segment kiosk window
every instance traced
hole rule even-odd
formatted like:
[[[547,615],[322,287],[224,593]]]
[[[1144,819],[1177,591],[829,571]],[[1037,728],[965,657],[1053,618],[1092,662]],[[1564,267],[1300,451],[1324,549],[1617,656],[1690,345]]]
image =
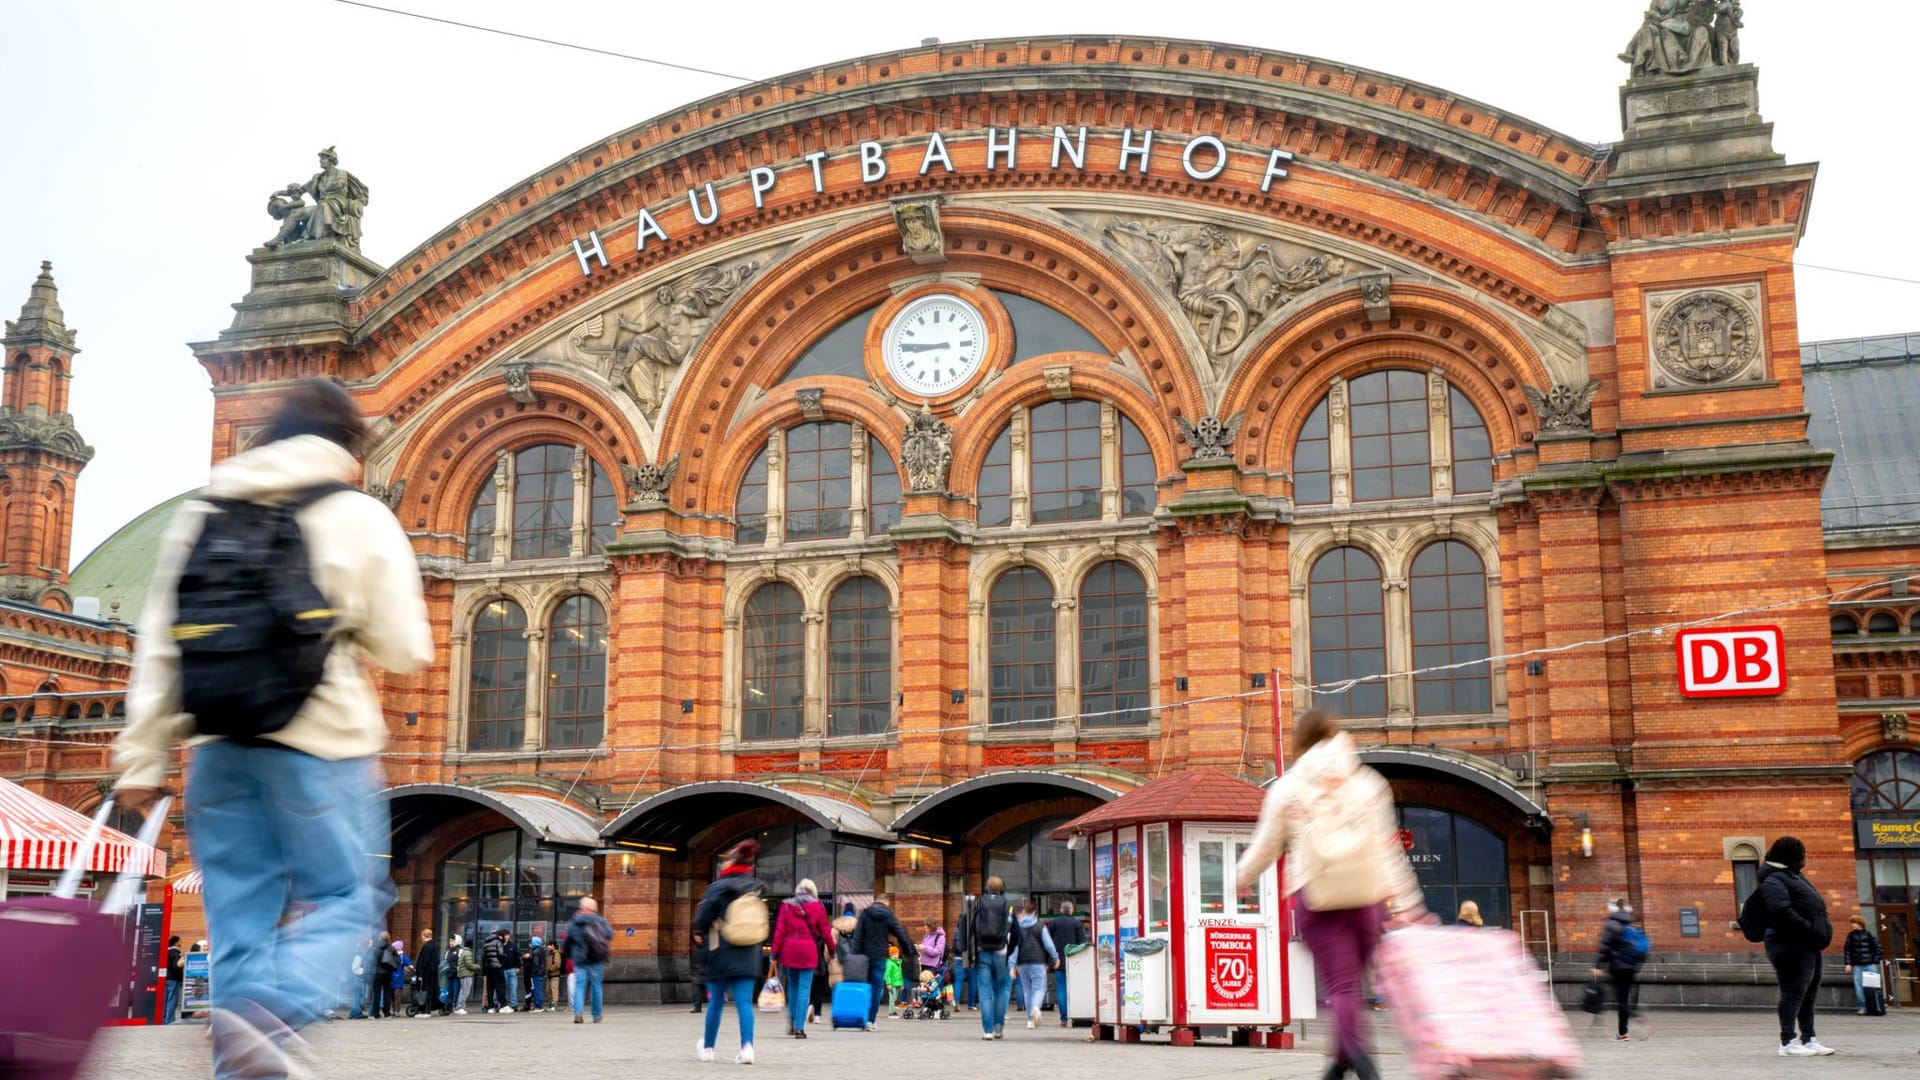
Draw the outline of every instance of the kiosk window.
[[[1235,914],[1258,915],[1262,913],[1261,888],[1260,879],[1256,878],[1251,884],[1237,890]],[[1237,866],[1239,858],[1250,844],[1234,844],[1234,861]]]
[[[1218,841],[1204,841],[1199,843],[1200,911],[1205,914],[1219,914],[1226,912],[1225,891],[1225,845]]]
[[[1153,931],[1170,929],[1170,883],[1168,859],[1168,835],[1163,829],[1149,829],[1145,837],[1148,930]]]

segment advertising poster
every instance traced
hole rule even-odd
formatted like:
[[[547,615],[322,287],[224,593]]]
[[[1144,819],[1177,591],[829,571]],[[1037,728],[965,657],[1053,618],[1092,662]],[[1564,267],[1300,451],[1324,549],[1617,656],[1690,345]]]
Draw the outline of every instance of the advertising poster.
[[[1208,1010],[1258,1009],[1258,971],[1257,928],[1208,926],[1204,938],[1205,1004]]]
[[[210,954],[205,952],[185,954],[183,958],[183,975],[179,1007],[182,1014],[207,1011],[211,1007],[210,996],[211,987]]]
[[[1114,917],[1114,848],[1112,844],[1099,844],[1094,851],[1094,879],[1093,886],[1096,920],[1106,920]]]
[[[1140,881],[1139,845],[1137,840],[1124,831],[1117,847],[1117,874],[1119,938],[1122,942],[1138,934],[1140,923],[1139,903]]]

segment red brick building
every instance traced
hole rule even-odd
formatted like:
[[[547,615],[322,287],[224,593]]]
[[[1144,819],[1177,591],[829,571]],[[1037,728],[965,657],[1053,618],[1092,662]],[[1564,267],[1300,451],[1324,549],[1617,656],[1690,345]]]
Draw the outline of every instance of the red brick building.
[[[1751,66],[1633,79],[1621,92],[1625,139],[1597,146],[1437,88],[1308,57],[1202,42],[1060,38],[933,45],[828,65],[700,101],[612,135],[504,190],[384,269],[359,254],[356,228],[261,248],[233,328],[193,348],[216,388],[213,459],[245,449],[291,378],[338,377],[380,418],[366,479],[415,538],[442,654],[430,672],[388,682],[397,928],[553,930],[580,894],[600,895],[618,927],[623,993],[655,998],[681,978],[691,905],[722,846],[758,833],[776,890],[809,876],[835,899],[888,893],[907,919],[950,919],[988,872],[1038,896],[1083,891],[1086,867],[1046,838],[1057,823],[1156,776],[1199,765],[1264,778],[1275,757],[1270,672],[1284,681],[1287,716],[1317,699],[1336,707],[1396,789],[1436,909],[1465,901],[1567,954],[1589,948],[1609,896],[1632,896],[1662,953],[1690,954],[1688,985],[1740,978],[1751,949],[1729,927],[1757,845],[1796,832],[1834,909],[1855,907],[1853,763],[1912,744],[1886,720],[1909,696],[1911,532],[1834,533],[1821,516],[1832,446],[1811,442],[1792,265],[1816,171],[1773,154]],[[1739,612],[1713,626],[1777,626],[1786,684],[1764,698],[1684,697],[1674,637],[1682,625]],[[1829,633],[1857,609],[1865,635],[1836,649]]]

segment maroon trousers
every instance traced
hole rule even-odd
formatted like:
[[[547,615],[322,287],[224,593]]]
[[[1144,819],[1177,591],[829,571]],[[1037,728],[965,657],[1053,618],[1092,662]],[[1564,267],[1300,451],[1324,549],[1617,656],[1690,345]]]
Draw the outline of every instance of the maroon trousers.
[[[1318,977],[1332,1010],[1337,1062],[1351,1065],[1367,1054],[1366,1020],[1361,1000],[1362,983],[1382,933],[1383,912],[1380,906],[1319,912],[1307,908],[1303,897],[1296,897],[1298,926],[1314,958]]]

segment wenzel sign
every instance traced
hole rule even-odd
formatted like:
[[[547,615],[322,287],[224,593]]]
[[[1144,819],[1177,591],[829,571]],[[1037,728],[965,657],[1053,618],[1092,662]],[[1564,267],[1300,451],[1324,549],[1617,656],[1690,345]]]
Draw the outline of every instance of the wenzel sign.
[[[1034,168],[1044,159],[1051,170],[1087,171],[1089,131],[1084,125],[1072,131],[1056,125],[1049,135],[1016,127],[986,129],[984,172]],[[1127,128],[1107,140],[1119,143],[1113,172],[1147,174],[1155,157],[1169,158],[1177,154],[1181,170],[1194,181],[1213,181],[1225,172],[1233,156],[1221,138],[1202,134],[1177,145],[1156,141],[1156,130]],[[826,192],[825,166],[834,157],[825,150],[804,155],[801,166],[782,171],[763,165],[750,169],[745,179],[756,210],[764,207],[767,196],[802,173],[816,195]],[[838,157],[858,159],[862,185],[884,182],[893,167],[883,143],[865,140]],[[918,176],[958,173],[946,135],[932,132],[921,149]],[[721,222],[723,212],[715,182],[710,181],[684,193],[695,222],[704,228]],[[607,253],[596,229],[572,245],[583,276],[608,265]],[[1266,156],[1259,188],[1264,193],[1289,175],[1286,166],[1295,159],[1292,153],[1274,148]],[[672,238],[649,209],[640,209],[635,227],[637,250],[643,251],[649,241],[668,242]]]
[[[1687,630],[1676,634],[1680,692],[1685,696],[1695,698],[1758,696],[1773,696],[1785,692],[1784,635],[1777,625]]]

